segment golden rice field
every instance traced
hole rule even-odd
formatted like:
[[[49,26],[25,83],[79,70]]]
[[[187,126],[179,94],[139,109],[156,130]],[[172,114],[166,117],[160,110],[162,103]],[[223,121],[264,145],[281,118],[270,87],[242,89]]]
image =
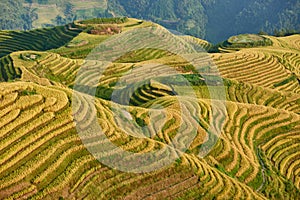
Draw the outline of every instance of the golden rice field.
[[[133,51],[114,61],[103,71],[101,62],[69,56],[63,53],[65,46],[53,47],[52,50],[35,48],[24,48],[26,37],[31,37],[34,32],[22,33],[0,33],[0,43],[11,44],[8,48],[0,47],[0,199],[177,199],[299,199],[300,193],[300,34],[279,38],[268,36],[273,42],[272,46],[235,49],[224,49],[218,53],[209,53],[206,57],[196,58],[198,66],[190,66],[187,60],[169,51],[144,47],[137,51]],[[168,165],[153,171],[138,173],[122,171],[96,159],[89,149],[98,145],[107,146],[110,142],[115,148],[99,157],[106,161],[118,157],[124,151],[133,153],[121,158],[130,162],[133,154],[144,154],[165,149],[172,149],[161,153],[169,158],[178,157]],[[210,90],[202,83],[206,78],[219,72],[223,79],[223,85],[214,84]],[[181,36],[181,40],[200,46],[204,49],[209,49],[213,46],[205,41],[189,36]],[[95,121],[100,126],[106,138],[96,138],[93,134]],[[94,105],[95,113],[90,112],[90,92],[94,90],[95,94]],[[210,92],[221,93],[223,88],[226,102],[217,96],[211,100]],[[85,37],[96,41],[98,37],[82,33],[70,40]],[[192,86],[183,85],[177,73],[189,80]],[[90,50],[91,45],[74,48],[78,52]],[[142,126],[146,126],[143,137],[134,132]],[[83,136],[78,133],[78,125],[81,129],[92,131]],[[152,167],[164,162],[163,157],[158,157]],[[141,167],[138,163],[132,163],[132,169],[137,170]],[[199,70],[202,76],[196,80],[193,76]],[[180,149],[188,140],[190,144],[186,150]],[[22,39],[14,40],[6,35],[15,35]],[[116,113],[115,109],[126,110],[126,114]],[[19,48],[12,49],[13,42],[18,43]],[[210,142],[214,142],[211,149],[205,149]],[[83,85],[74,86],[78,80]],[[99,43],[106,40],[99,36]],[[135,123],[129,124],[126,117]],[[207,153],[204,157],[200,156],[202,152]],[[82,67],[87,70],[80,73]],[[55,37],[59,38],[60,31]],[[124,117],[117,118],[117,114]]]

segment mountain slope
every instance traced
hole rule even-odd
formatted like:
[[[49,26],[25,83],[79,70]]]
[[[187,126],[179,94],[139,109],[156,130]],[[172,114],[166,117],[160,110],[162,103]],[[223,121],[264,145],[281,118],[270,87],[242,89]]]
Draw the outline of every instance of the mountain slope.
[[[264,36],[272,40],[272,45],[249,48],[223,47],[223,52],[207,54],[192,58],[199,61],[195,67],[182,56],[177,55],[169,49],[142,48],[128,52],[117,58],[104,70],[99,60],[93,60],[91,56],[98,45],[107,43],[113,38],[149,27],[168,36],[168,31],[159,25],[135,19],[129,19],[123,23],[118,24],[122,29],[122,33],[113,35],[107,32],[103,35],[94,35],[82,26],[82,32],[61,27],[23,32],[8,31],[0,33],[2,44],[13,44],[8,52],[6,46],[0,46],[0,67],[1,71],[0,98],[0,199],[143,199],[297,199],[300,194],[300,159],[299,155],[300,141],[300,117],[299,74],[300,35],[277,37]],[[150,166],[158,166],[158,170],[141,173],[133,173],[142,169],[142,163],[146,163],[150,160],[134,160],[135,156],[128,154],[120,158],[122,151],[143,154],[163,150]],[[178,36],[176,41],[183,41],[196,48],[210,50],[211,43],[189,36]],[[108,147],[112,143],[114,148],[96,158],[92,147]],[[116,163],[120,159],[128,162],[131,170],[123,171],[109,164]],[[37,48],[40,40],[42,44],[51,31],[53,38],[49,48]],[[94,121],[101,126],[105,138],[89,134],[95,132]],[[90,112],[90,95],[95,91],[94,112]],[[165,158],[175,158],[168,166],[159,167],[162,163],[167,162]],[[30,45],[26,42],[37,34],[37,42]],[[141,38],[135,37],[129,41],[133,44],[139,44]],[[223,84],[218,83],[219,79],[214,79],[219,70]],[[187,149],[181,148],[194,135]],[[66,36],[61,30],[73,33]],[[97,83],[92,85],[87,84],[97,79]],[[79,130],[88,130],[85,136]],[[79,78],[81,85],[74,84]],[[96,28],[104,24],[93,24]],[[102,70],[101,78],[96,75]],[[142,136],[138,130],[144,130]],[[212,149],[207,149],[213,142]],[[206,87],[210,80],[210,88]],[[198,155],[208,153],[203,157]],[[222,99],[222,92],[226,100]],[[85,67],[86,71],[80,72]]]
[[[73,21],[96,17],[112,17],[125,16],[138,18],[152,21],[160,24],[172,30],[202,38],[214,43],[218,43],[233,35],[244,33],[257,33],[262,31],[270,34],[283,35],[300,31],[299,23],[300,15],[299,17],[300,0],[291,0],[287,1],[273,0],[264,1],[260,0],[191,0],[154,0],[150,2],[143,0],[87,0],[83,1],[79,0],[20,0],[14,1],[10,0],[2,3],[2,14],[0,20],[0,29],[23,29],[27,30],[33,27],[38,28],[65,24]],[[11,17],[10,13],[17,13],[19,14]]]

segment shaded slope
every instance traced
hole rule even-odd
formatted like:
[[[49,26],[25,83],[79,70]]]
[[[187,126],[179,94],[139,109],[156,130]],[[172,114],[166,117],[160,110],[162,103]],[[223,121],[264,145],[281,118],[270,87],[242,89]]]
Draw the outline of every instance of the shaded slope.
[[[32,50],[43,51],[48,50],[62,46],[69,42],[81,32],[81,30],[71,28],[71,25],[62,26],[53,28],[36,29],[31,31],[0,31],[0,57],[2,57],[16,51],[25,50]]]

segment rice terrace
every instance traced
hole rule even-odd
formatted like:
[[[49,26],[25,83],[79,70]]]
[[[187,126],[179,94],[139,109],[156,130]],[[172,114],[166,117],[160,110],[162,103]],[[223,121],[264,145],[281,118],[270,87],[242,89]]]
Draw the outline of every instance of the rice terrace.
[[[0,199],[179,199],[300,199],[300,34],[291,34],[281,37],[264,34],[238,34],[216,45],[193,36],[174,34],[161,25],[148,20],[125,17],[81,19],[59,26],[39,28],[26,31],[16,30],[0,30]],[[83,1],[72,1],[77,7],[76,12],[83,13],[85,8]],[[86,10],[98,5],[96,0]],[[39,5],[35,2],[31,2],[32,8]]]

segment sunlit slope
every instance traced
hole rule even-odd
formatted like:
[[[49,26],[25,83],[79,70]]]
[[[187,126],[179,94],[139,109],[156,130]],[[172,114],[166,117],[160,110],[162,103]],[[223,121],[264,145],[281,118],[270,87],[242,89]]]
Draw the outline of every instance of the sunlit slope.
[[[206,199],[215,196],[262,199],[263,197],[248,186],[221,172],[212,165],[208,164],[206,160],[197,158],[193,153],[184,154],[181,160],[165,169],[145,174],[138,174],[122,173],[104,166],[95,160],[82,145],[79,137],[76,133],[74,123],[71,116],[70,91],[56,87],[44,87],[29,83],[21,82],[19,83],[1,83],[1,165],[0,169],[1,179],[1,198],[22,198],[39,199],[47,197],[55,198],[60,196],[80,198],[84,197],[93,198],[97,197],[104,198],[108,195],[112,197],[122,197],[133,198],[137,195],[141,197],[151,195],[151,197],[164,198],[187,197],[191,195],[197,198],[203,195]],[[160,140],[153,138],[145,139],[131,138],[112,121],[112,113],[109,107],[110,103],[99,99],[96,103],[99,123],[110,140],[121,148],[135,152],[147,152],[156,148],[160,148],[167,144],[170,138],[169,134],[174,128],[166,128]],[[82,120],[89,126],[89,113],[83,112]],[[147,110],[132,107],[131,109],[136,111],[136,116]],[[198,106],[202,106],[202,109],[207,109],[208,103],[200,101]],[[171,105],[168,115],[176,116],[177,111],[173,110]],[[78,109],[85,110],[87,105],[83,103]],[[170,126],[179,126],[175,120]],[[186,193],[188,189],[198,191]],[[146,184],[137,184],[142,181]],[[199,134],[204,134],[200,130]]]
[[[81,59],[71,59],[63,57],[55,53],[48,53],[32,51],[26,51],[24,52],[17,52],[11,55],[13,62],[18,67],[14,67],[10,70],[22,71],[25,73],[21,79],[33,81],[34,77],[40,77],[52,81],[52,83],[59,83],[71,87],[74,83],[77,72],[83,65],[85,61]],[[223,82],[226,89],[226,99],[229,101],[266,106],[289,111],[299,114],[300,112],[300,97],[293,91],[285,90],[281,91],[276,88],[266,88],[257,84],[245,83],[227,79]],[[136,74],[147,72],[147,77],[154,77],[156,71],[160,71],[162,76],[167,77],[171,71],[163,65],[151,66],[151,65],[144,67],[144,62],[136,63],[115,63],[108,67],[103,73],[99,83],[99,85],[112,92],[114,86],[120,79],[124,80],[124,74],[128,73],[130,75],[125,76],[128,83],[133,82],[138,82],[142,80],[146,80],[148,79],[136,78],[129,73]],[[164,96],[164,94],[147,94],[147,91],[151,91],[151,85],[149,89],[146,85],[141,88],[140,94],[132,96],[133,103],[135,98],[140,98],[148,101],[160,96]],[[211,98],[208,89],[204,86],[194,86],[194,90],[199,98]],[[186,67],[186,64],[173,62],[173,69],[178,71],[178,73],[191,73]],[[20,58],[20,55],[40,55],[36,60],[26,60]],[[187,95],[191,95],[187,91],[185,86],[179,86],[174,83],[173,87]],[[96,62],[91,62],[88,66],[96,72],[99,66]],[[89,71],[85,78],[87,81],[94,78],[98,78],[97,76]],[[294,86],[298,88],[297,80],[296,78]],[[164,63],[164,60],[159,59],[156,61]],[[221,56],[229,56],[229,54],[225,54]],[[154,75],[151,75],[150,71],[152,71]],[[166,62],[171,59],[166,59]],[[172,92],[170,91],[165,94]]]
[[[265,196],[275,198],[284,197],[293,199],[297,193],[297,189],[287,181],[293,173],[298,173],[296,164],[290,165],[297,154],[295,148],[289,153],[280,150],[290,143],[296,147],[298,146],[297,137],[299,130],[299,116],[292,112],[248,104],[234,103],[227,102],[228,113],[226,117],[221,137],[211,153],[204,159],[199,159],[196,155],[206,133],[207,122],[202,122],[196,138],[188,153],[184,153],[179,165],[157,172],[144,175],[137,175],[118,172],[101,165],[84,149],[74,127],[70,109],[71,91],[57,87],[43,87],[28,83],[2,83],[2,104],[6,109],[2,110],[3,152],[8,152],[2,155],[3,162],[1,175],[3,179],[3,193],[16,196],[31,195],[35,198],[43,198],[43,196],[60,196],[81,198],[87,195],[91,198],[101,195],[127,195],[130,199],[137,195],[141,196],[150,195],[159,198],[166,197],[199,198],[203,195],[207,198],[217,197],[222,198],[255,198],[262,198],[255,191],[262,191]],[[100,100],[96,103],[99,118],[99,122],[111,141],[125,149],[135,152],[147,152],[169,143],[173,136],[173,131],[178,125],[177,109],[173,110],[177,98],[167,95],[161,95],[161,90],[159,95],[152,97],[143,108],[130,107],[133,114],[146,122],[142,116],[147,113],[147,109],[155,100],[168,107],[169,123],[157,137],[147,139],[129,138],[125,130],[120,130],[113,120],[109,102]],[[184,102],[188,110],[193,110],[200,119],[208,119],[210,104],[208,100],[192,100],[188,98]],[[85,126],[89,126],[91,116],[87,112],[83,112],[82,120]],[[147,91],[156,94],[159,85],[150,85]],[[279,189],[274,191],[271,181],[276,180]],[[141,90],[137,90],[136,96],[145,97],[145,93]],[[77,109],[86,110],[88,106],[84,103]],[[299,181],[296,177],[292,182],[299,188]],[[191,166],[196,171],[192,173],[186,173]],[[145,181],[148,186],[136,184],[141,181]],[[133,187],[126,185],[128,181],[137,186]],[[191,131],[188,127],[194,127],[186,123],[187,131]],[[24,176],[30,183],[22,182]],[[23,149],[21,154],[17,154],[19,149]],[[96,187],[103,190],[92,190]],[[188,123],[190,118],[184,118]],[[51,148],[53,153],[48,155]],[[124,193],[120,194],[120,187]],[[156,194],[156,190],[163,190]],[[163,181],[164,187],[160,188]],[[166,90],[166,86],[160,85]]]
[[[58,49],[47,51],[24,44],[24,48],[7,51],[0,61],[0,199],[57,199],[61,196],[65,199],[152,199],[297,199],[300,194],[300,158],[299,154],[300,142],[299,35],[280,38],[269,37],[273,42],[272,46],[236,49],[230,53],[215,53],[199,58],[199,66],[192,66],[183,58],[165,50],[143,48],[137,51],[129,52],[109,65],[106,70],[102,70],[99,61],[82,59],[93,47],[105,40],[110,35],[98,36],[80,32]],[[103,158],[109,159],[120,154],[121,150],[137,153],[145,153],[171,146],[179,130],[181,134],[196,135],[187,151],[177,149],[167,152],[171,157],[177,154],[182,155],[170,165],[153,172],[138,174],[118,171],[96,160],[81,142],[84,141],[91,146],[110,142],[118,147]],[[213,101],[204,80],[217,74],[218,69],[223,78],[226,112],[221,109],[222,101],[216,97]],[[85,128],[91,127],[94,116],[109,141],[96,141],[89,137],[79,137],[75,124]],[[114,108],[126,109],[133,125],[121,127]],[[205,158],[197,157],[206,141],[207,137],[217,143]],[[211,47],[209,43],[185,35],[182,39],[200,46],[207,50]],[[89,94],[95,90],[95,102],[96,114],[89,112]],[[147,125],[149,126],[144,138],[132,135],[132,131]],[[77,77],[82,85],[77,85],[76,97],[71,95]],[[215,84],[212,89],[215,93],[222,92],[222,85]],[[182,76],[191,83],[189,87],[181,83]],[[130,29],[138,26],[134,20],[128,24]],[[83,67],[90,69],[78,76],[78,71]],[[86,86],[92,80],[99,80],[98,84]],[[73,118],[72,111],[79,114],[78,119]],[[210,127],[218,133],[220,137],[210,131]],[[165,121],[161,109],[166,110]],[[201,72],[201,76],[195,76],[197,71]],[[154,166],[159,164],[162,160],[157,160]],[[123,101],[129,96],[128,103]],[[178,140],[180,145],[185,140]],[[183,106],[179,106],[179,99]]]
[[[274,46],[242,49],[237,52],[224,54],[224,53],[213,54],[212,56],[222,76],[227,78],[260,86],[281,91],[288,92],[299,93],[299,78],[299,49],[293,48],[294,39],[290,46],[278,46],[274,41]],[[285,40],[289,41],[289,37],[280,40]],[[276,40],[276,37],[271,39]]]

